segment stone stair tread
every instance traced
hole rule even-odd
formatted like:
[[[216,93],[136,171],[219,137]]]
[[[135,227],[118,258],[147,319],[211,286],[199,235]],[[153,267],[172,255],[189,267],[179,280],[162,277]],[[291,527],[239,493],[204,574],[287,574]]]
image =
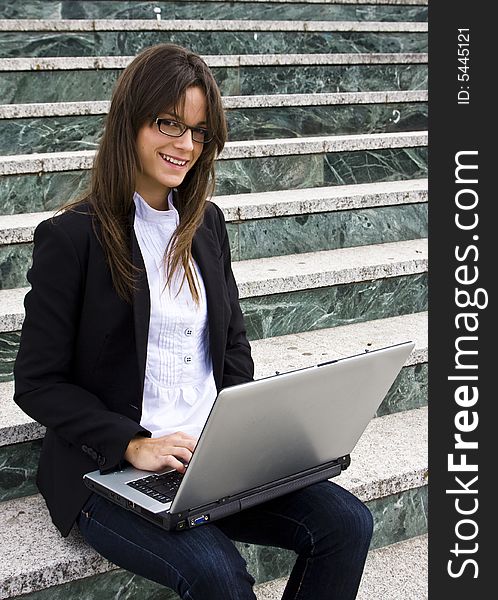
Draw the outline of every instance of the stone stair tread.
[[[14,386],[13,381],[0,383],[0,447],[2,446],[34,440],[42,438],[45,432],[45,427],[36,422],[19,408],[13,400]]]
[[[16,288],[0,290],[0,332],[13,331],[18,330],[22,324],[24,316],[24,307],[23,302],[25,294],[31,288],[27,287]]]
[[[336,105],[393,103],[404,102],[426,102],[428,98],[428,90],[394,90],[390,91],[342,92],[301,93],[291,94],[255,94],[247,96],[222,96],[224,108],[231,110],[238,108],[255,108]],[[24,103],[14,104],[0,104],[0,119],[51,117],[56,116],[93,115],[107,114],[111,101],[62,101],[58,102]]]
[[[255,379],[272,376],[277,371],[281,373],[328,361],[340,357],[351,356],[355,354],[410,340],[415,341],[415,348],[405,364],[407,366],[428,362],[428,353],[427,312],[415,313],[305,332],[261,339],[250,342],[255,362]]]
[[[426,64],[428,60],[428,52],[414,52],[396,53],[305,53],[267,54],[247,54],[205,55],[201,56],[209,67],[279,66],[284,65],[290,66],[309,65],[408,64]],[[0,58],[0,72],[13,71],[77,70],[112,69],[123,69],[133,60],[135,56],[113,56],[109,56],[57,57],[32,57]]]
[[[427,268],[427,239],[413,240],[314,252],[233,262],[233,270],[241,298],[259,296],[374,279],[390,276],[396,276],[424,272]]]
[[[277,191],[216,196],[212,199],[222,210],[228,222],[244,220],[354,209],[427,201],[428,179],[419,179],[389,182],[381,182]],[[34,230],[40,222],[51,217],[55,211],[0,215],[0,245],[7,244],[31,242]]]
[[[425,272],[427,268],[427,239],[421,239],[323,251],[239,261],[233,262],[233,270],[241,298],[245,298],[356,282]],[[23,299],[29,287],[0,290],[0,332],[15,331],[21,327],[24,316]]]
[[[424,6],[428,4],[428,0],[306,0],[307,3],[312,4],[314,3],[319,4],[335,4],[342,5],[355,4],[362,5],[366,4],[371,5],[382,5],[407,6],[417,5]],[[229,0],[233,3],[257,2],[266,3],[302,3],[304,0]],[[201,0],[208,2],[219,2],[219,0]]]
[[[34,230],[39,223],[53,216],[56,211],[43,211],[45,212],[23,213],[4,215],[0,215],[0,245],[31,242],[33,237]]]
[[[351,465],[341,476],[341,485],[352,491],[364,501],[387,496],[409,489],[420,487],[427,483],[427,417],[428,411],[427,406],[373,418],[351,455]]]
[[[3,560],[0,565],[0,598],[7,598],[22,593],[26,593],[109,570],[112,566],[82,542],[78,531],[74,530],[67,538],[62,538],[55,528],[49,525],[50,519],[43,500],[39,494],[3,502],[0,517],[0,547]],[[353,492],[365,501],[425,485],[425,475],[427,467],[427,408],[421,408],[381,417],[372,420],[352,454],[352,462],[350,468],[336,478],[336,482]]]
[[[410,180],[322,187],[230,195],[222,195],[213,197],[213,201],[223,210],[227,221],[251,219],[334,211],[415,202],[427,202],[427,192],[428,182],[427,178]],[[0,232],[2,222],[0,216]]]
[[[370,551],[368,555],[362,579],[356,600],[426,600],[428,596],[427,588],[428,568],[428,535],[423,535]],[[255,592],[258,600],[280,600],[287,580],[285,577],[255,586]]]
[[[0,19],[0,31],[7,32],[67,32],[100,31],[104,32],[115,31],[230,31],[279,32],[372,32],[423,33],[428,32],[428,23],[424,21],[356,21],[293,19],[287,20],[219,19],[104,19],[15,19]]]
[[[340,357],[349,356],[388,345],[413,340],[416,345],[405,366],[427,362],[427,313],[423,312],[325,329],[258,340],[251,342],[255,366],[255,378],[258,379],[320,363]],[[45,428],[27,415],[13,401],[14,385],[13,381],[0,383],[0,446],[38,439],[43,436]]]
[[[228,160],[275,156],[303,155],[392,148],[417,147],[427,146],[428,136],[428,131],[404,131],[387,133],[341,135],[313,136],[256,140],[244,140],[227,142],[217,160]],[[91,169],[96,150],[79,150],[73,151],[9,155],[0,156],[0,175],[9,175],[46,172]]]
[[[366,573],[359,590],[357,600],[419,600],[426,600],[428,596],[428,535],[423,535],[378,549],[370,553],[366,566]]]

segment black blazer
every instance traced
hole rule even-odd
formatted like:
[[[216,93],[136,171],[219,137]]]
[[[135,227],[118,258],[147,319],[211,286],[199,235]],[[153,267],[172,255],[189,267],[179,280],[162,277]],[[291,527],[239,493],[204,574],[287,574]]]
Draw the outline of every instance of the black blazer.
[[[110,471],[122,465],[128,442],[136,435],[151,436],[150,432],[140,426],[150,307],[150,298],[144,264],[132,226],[131,240],[133,263],[142,270],[132,304],[125,302],[115,292],[102,248],[94,232],[89,206],[84,206],[76,212],[67,212],[41,223],[35,230],[33,262],[27,276],[32,288],[25,297],[26,315],[22,330],[20,346],[15,365],[15,402],[29,415],[47,428],[41,452],[36,484],[45,499],[53,521],[64,537],[68,535],[81,508],[91,493],[82,481],[83,474],[96,469]],[[203,223],[194,236],[192,251],[203,277],[207,299],[210,348],[217,389],[252,380],[253,364],[238,298],[238,292],[231,268],[229,242],[222,211],[208,201]],[[129,218],[133,224],[134,212]]]

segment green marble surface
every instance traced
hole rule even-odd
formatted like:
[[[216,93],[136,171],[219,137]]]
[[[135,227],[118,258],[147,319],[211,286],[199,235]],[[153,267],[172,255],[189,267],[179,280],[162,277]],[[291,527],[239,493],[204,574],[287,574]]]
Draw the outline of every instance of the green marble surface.
[[[339,53],[398,53],[427,52],[427,34],[411,32],[394,33],[388,32],[281,32],[275,31],[263,32],[203,31],[110,31],[82,32],[39,32],[0,32],[0,57],[7,58],[21,57],[78,56],[128,56],[137,54],[149,46],[166,42],[177,44],[203,55],[232,54]]]
[[[427,65],[423,64],[365,65],[286,66],[276,67],[272,66],[244,67],[237,70],[233,68],[221,68],[214,71],[224,95],[277,94],[337,92],[375,91],[394,90],[408,90],[427,89]]]
[[[35,480],[42,440],[37,440],[0,447],[0,501],[26,496],[38,493]]]
[[[427,177],[427,148],[420,147],[404,149],[384,149],[378,150],[296,156],[268,157],[239,160],[220,160],[217,167],[217,182],[216,195],[271,191],[347,184],[402,180]]]
[[[241,299],[241,306],[244,314],[248,337],[253,340],[362,322],[423,311],[427,310],[427,273],[418,274],[319,288],[296,291],[265,296]]]
[[[236,239],[231,239],[231,246],[234,260],[241,260],[341,248],[422,238],[427,237],[427,204],[411,204],[386,207],[312,214],[247,221],[243,221],[238,224],[231,224],[229,235],[233,238],[236,229],[238,235]]]
[[[428,405],[428,363],[423,363],[405,367],[403,368],[391,387],[378,410],[375,416],[383,416],[389,414],[422,407]]]
[[[274,218],[228,223],[227,227],[233,261],[334,249],[424,238],[428,236],[428,208],[426,203],[393,206]],[[27,286],[26,273],[31,264],[32,254],[32,243],[0,245],[0,289],[8,289]]]
[[[27,271],[31,264],[32,254],[32,244],[16,244],[14,245],[0,246],[0,289],[10,289],[20,287],[24,287],[28,285],[26,277]]]
[[[427,148],[387,149],[327,154],[295,155],[226,160],[218,161],[216,167],[216,195],[298,189],[328,185],[337,185],[423,178],[427,176]],[[90,171],[78,171],[56,172],[40,174],[13,175],[0,177],[0,195],[2,199],[0,214],[9,214],[54,210],[83,192],[87,185]]]
[[[162,19],[245,19],[259,19],[278,20],[282,19],[337,20],[402,21],[427,21],[427,6],[357,5],[295,3],[283,5],[276,3],[252,2],[248,3],[226,2],[205,2],[182,0],[153,2],[121,0],[33,0],[21,2],[17,0],[3,0],[3,18],[77,19],[156,19],[155,7],[160,8]]]
[[[280,156],[253,158],[241,160],[237,159],[219,161],[216,167],[216,195],[252,192],[259,192],[282,189],[299,189],[323,185],[324,179],[324,155],[317,155]]]
[[[377,150],[358,152],[330,153],[325,156],[324,183],[328,185],[344,185],[358,183],[367,183],[377,181],[396,181],[402,179],[422,178],[427,177],[427,148],[422,146],[417,148],[405,148]]]
[[[38,103],[76,101],[90,101],[109,100],[115,83],[121,73],[120,70],[108,69],[104,70],[37,71],[7,72],[0,72],[0,87],[3,96],[2,103],[28,103],[33,102]]]
[[[89,179],[90,171],[79,171],[55,172],[43,174],[31,174],[0,177],[0,195],[2,199],[0,206],[0,214],[13,214],[56,210],[66,203],[75,198],[85,190]]]
[[[236,140],[281,138],[326,135],[345,135],[352,134],[423,130],[427,128],[427,103],[402,103],[400,104],[344,105],[305,107],[266,108],[241,109],[228,111],[229,139]]]
[[[393,65],[299,66],[217,67],[212,69],[223,95],[237,95],[295,93],[343,92],[395,90],[410,90],[427,89],[427,65],[423,64]],[[110,99],[113,86],[120,74],[120,70],[105,69],[101,70],[91,70],[4,72],[0,73],[0,88],[2,92],[2,103],[54,102],[71,101],[93,101]]]
[[[370,549],[381,547],[427,533],[428,521],[428,487],[425,486],[371,501],[367,504],[374,517],[374,530]]]
[[[361,322],[427,310],[427,273],[418,274],[290,292],[259,297],[241,299],[241,305],[245,318],[248,336],[252,340]],[[8,381],[12,379],[12,372],[19,342],[19,332],[0,332],[0,381]]]
[[[15,331],[13,332],[0,332],[0,382],[11,381],[13,378],[13,371],[15,359],[17,355],[20,339],[20,331]]]
[[[403,103],[401,104],[390,104],[331,106],[234,109],[227,111],[230,141],[243,140],[285,138],[324,135],[339,135],[423,130],[427,128],[427,103]],[[78,116],[8,119],[2,121],[2,136],[0,140],[0,154],[8,155],[95,149],[104,126],[105,115],[91,115],[89,116]]]
[[[107,600],[112,597],[127,600],[139,598],[143,600],[179,600],[177,595],[150,581],[134,575],[129,572],[120,569],[18,597],[19,600],[67,600],[67,598],[82,600]],[[374,534],[371,546],[372,549],[427,533],[427,486],[369,502],[367,505],[374,516]],[[253,575],[257,583],[289,575],[296,556],[292,551],[269,547],[253,546],[235,543],[247,563],[249,572]]]
[[[11,119],[2,120],[2,137],[0,141],[0,154],[7,155],[92,150],[96,149],[103,129],[104,115],[76,116]]]

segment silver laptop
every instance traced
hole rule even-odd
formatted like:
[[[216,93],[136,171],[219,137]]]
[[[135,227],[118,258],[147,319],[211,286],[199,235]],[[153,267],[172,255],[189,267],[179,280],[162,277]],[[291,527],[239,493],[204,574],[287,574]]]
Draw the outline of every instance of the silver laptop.
[[[273,498],[340,474],[350,463],[350,454],[415,346],[412,341],[223,389],[219,393],[204,427],[184,476],[170,470],[160,473],[139,470],[129,466],[120,471],[105,474],[95,471],[84,475],[84,481],[90,489],[168,530],[181,530],[198,526],[229,515]]]

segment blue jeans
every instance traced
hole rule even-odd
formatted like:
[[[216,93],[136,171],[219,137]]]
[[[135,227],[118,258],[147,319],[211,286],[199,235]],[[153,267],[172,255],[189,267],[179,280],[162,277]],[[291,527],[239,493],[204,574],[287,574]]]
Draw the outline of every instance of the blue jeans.
[[[175,590],[183,600],[256,600],[253,588],[254,581],[232,540],[291,549],[298,555],[283,595],[284,600],[352,600],[356,597],[373,529],[372,517],[367,507],[349,492],[332,482],[325,481],[286,495],[220,520],[189,530],[178,532],[169,532],[93,493],[78,516],[78,524],[84,539],[101,554],[116,565]]]

